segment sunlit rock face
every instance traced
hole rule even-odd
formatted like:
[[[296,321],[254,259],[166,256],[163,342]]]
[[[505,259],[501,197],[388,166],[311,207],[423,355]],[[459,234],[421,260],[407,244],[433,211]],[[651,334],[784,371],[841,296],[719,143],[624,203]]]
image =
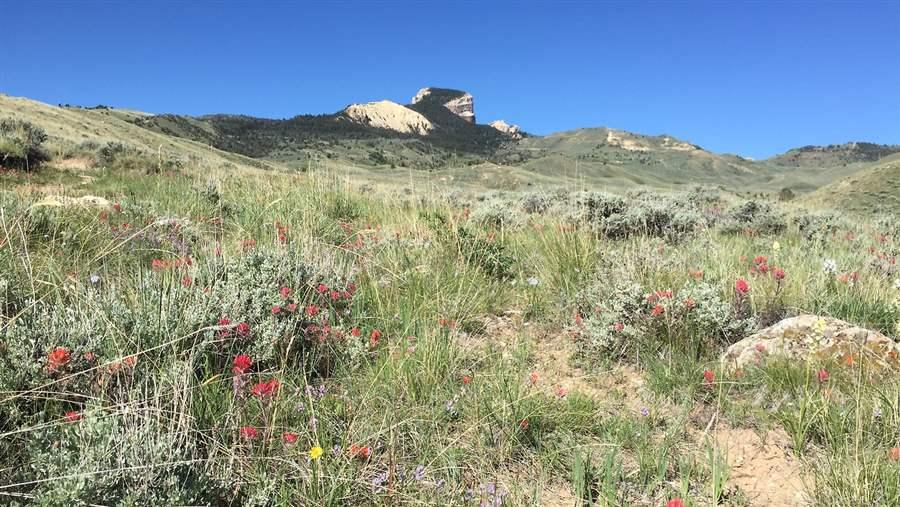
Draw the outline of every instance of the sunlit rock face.
[[[444,89],[427,87],[419,90],[412,100],[412,104],[417,104],[428,98],[438,98],[441,102],[443,106],[459,117],[469,122],[474,124],[476,120],[474,109],[474,100],[472,95],[464,91]]]

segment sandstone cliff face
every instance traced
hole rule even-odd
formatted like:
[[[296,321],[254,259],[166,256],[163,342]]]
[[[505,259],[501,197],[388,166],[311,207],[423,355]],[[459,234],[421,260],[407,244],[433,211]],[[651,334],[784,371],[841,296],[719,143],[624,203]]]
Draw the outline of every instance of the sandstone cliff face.
[[[350,105],[343,111],[345,115],[354,121],[376,128],[388,129],[403,133],[425,135],[434,129],[433,125],[429,120],[419,113],[399,104],[386,100],[382,101]]]
[[[427,87],[419,90],[412,100],[412,104],[416,104],[430,97],[438,96],[442,102],[443,106],[459,117],[469,122],[474,124],[476,121],[474,109],[474,100],[472,95],[466,92],[451,90],[431,88]]]
[[[523,134],[519,125],[509,124],[503,120],[497,120],[490,123],[489,125],[495,129],[506,134],[512,138],[517,140],[523,138]]]

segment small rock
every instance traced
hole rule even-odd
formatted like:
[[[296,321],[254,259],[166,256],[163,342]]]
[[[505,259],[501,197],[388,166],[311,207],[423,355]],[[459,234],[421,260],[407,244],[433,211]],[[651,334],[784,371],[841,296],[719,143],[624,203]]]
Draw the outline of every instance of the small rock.
[[[775,356],[793,360],[841,361],[848,364],[854,364],[864,359],[869,366],[879,369],[891,368],[900,371],[900,345],[881,333],[863,328],[841,320],[813,315],[801,315],[783,320],[730,346],[722,356],[721,361],[725,368],[737,369],[761,363],[767,356]]]

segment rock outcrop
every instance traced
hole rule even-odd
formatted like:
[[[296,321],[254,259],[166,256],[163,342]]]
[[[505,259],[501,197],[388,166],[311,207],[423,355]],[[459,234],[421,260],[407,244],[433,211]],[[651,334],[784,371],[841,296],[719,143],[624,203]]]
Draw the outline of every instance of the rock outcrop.
[[[518,125],[510,124],[507,123],[503,120],[497,120],[490,123],[489,125],[495,129],[506,134],[512,138],[517,140],[523,138],[524,135],[521,129]]]
[[[730,346],[720,359],[724,367],[734,369],[761,363],[771,356],[800,361],[814,360],[819,361],[838,361],[850,365],[865,361],[868,368],[900,370],[900,346],[884,335],[837,319],[812,315],[802,315],[783,320]]]
[[[73,197],[62,195],[50,195],[32,205],[38,207],[66,207],[75,206],[90,207],[105,208],[112,209],[112,203],[106,199],[101,197],[89,195],[80,197]]]
[[[384,100],[362,104],[354,104],[347,107],[343,112],[348,117],[354,121],[371,127],[392,130],[403,133],[425,135],[432,131],[434,126],[425,116],[404,106],[390,101]]]
[[[442,105],[454,114],[472,124],[476,123],[473,96],[469,93],[457,90],[444,89],[427,87],[419,90],[412,100],[412,104],[417,104],[429,98],[435,98],[439,100]]]

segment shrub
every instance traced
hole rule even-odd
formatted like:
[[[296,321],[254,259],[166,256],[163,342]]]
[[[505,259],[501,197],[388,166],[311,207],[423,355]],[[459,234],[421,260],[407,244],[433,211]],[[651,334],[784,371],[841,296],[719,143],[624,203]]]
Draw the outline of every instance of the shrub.
[[[628,199],[601,193],[590,193],[577,200],[583,210],[581,215],[597,233],[610,238],[618,239],[641,235],[675,240],[704,227],[707,223],[698,206],[686,198],[645,192],[629,194]]]
[[[47,139],[47,133],[41,128],[28,122],[16,119],[0,119],[0,166],[5,166],[27,170],[31,170],[44,160],[48,157],[40,147]]]
[[[541,193],[531,193],[524,196],[521,200],[520,205],[523,211],[529,214],[543,214],[549,209],[552,203],[552,199],[548,195]]]
[[[476,266],[489,276],[503,280],[512,278],[515,258],[509,254],[505,245],[498,239],[490,239],[479,236],[463,226],[458,226],[457,231],[457,246],[458,250],[466,261]]]
[[[850,224],[837,214],[832,212],[817,214],[811,214],[805,213],[797,215],[793,218],[793,222],[797,227],[802,236],[809,241],[823,241],[830,238],[842,230],[847,230],[851,228]]]
[[[507,200],[495,198],[480,203],[473,211],[471,215],[471,220],[476,223],[485,227],[497,229],[508,229],[518,227],[522,222],[519,212],[512,203]]]
[[[614,360],[622,358],[637,359],[642,353],[656,354],[664,344],[686,351],[692,351],[698,356],[718,345],[731,343],[754,331],[758,324],[755,317],[737,315],[732,304],[724,299],[716,288],[706,283],[689,284],[678,290],[667,289],[646,291],[639,284],[626,281],[611,285],[604,278],[577,296],[579,314],[585,315],[582,353],[592,357],[599,355]]]
[[[762,203],[754,200],[750,200],[731,208],[722,219],[721,226],[722,233],[731,234],[747,233],[752,234],[777,234],[785,230],[787,226],[784,216],[768,203]]]
[[[783,202],[793,200],[797,195],[789,188],[782,188],[778,195],[779,201]]]
[[[97,150],[98,163],[112,170],[142,170],[149,174],[164,171],[172,171],[182,169],[185,164],[179,159],[170,157],[162,153],[155,153],[126,143],[116,142],[108,142]]]

